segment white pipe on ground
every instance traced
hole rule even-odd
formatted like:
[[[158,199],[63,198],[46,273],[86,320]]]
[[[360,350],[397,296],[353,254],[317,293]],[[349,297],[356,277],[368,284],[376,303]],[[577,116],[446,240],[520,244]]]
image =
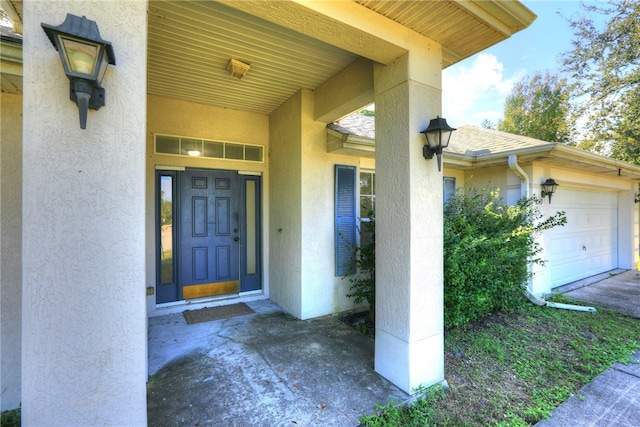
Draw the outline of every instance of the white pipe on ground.
[[[547,301],[532,294],[527,290],[525,290],[524,293],[530,301],[536,305],[541,306],[545,306],[553,308],[564,309],[568,310],[590,312],[595,313],[597,312],[596,308],[588,306],[582,306],[567,304],[551,302]]]

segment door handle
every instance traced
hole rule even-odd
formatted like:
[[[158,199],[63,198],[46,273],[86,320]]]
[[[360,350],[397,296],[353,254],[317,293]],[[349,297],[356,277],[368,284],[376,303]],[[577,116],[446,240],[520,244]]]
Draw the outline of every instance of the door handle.
[[[234,241],[237,242],[239,241],[239,237],[235,236],[237,237],[234,237]]]

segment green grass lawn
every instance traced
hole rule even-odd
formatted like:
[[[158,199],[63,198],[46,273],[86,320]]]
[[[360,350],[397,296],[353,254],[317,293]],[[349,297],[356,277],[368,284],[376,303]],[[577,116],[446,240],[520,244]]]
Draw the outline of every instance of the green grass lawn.
[[[627,362],[634,351],[640,348],[640,320],[600,308],[596,314],[528,305],[512,314],[495,314],[479,322],[445,332],[445,377],[449,385],[447,392],[440,386],[430,388],[411,406],[397,406],[391,403],[377,409],[375,413],[363,416],[361,422],[368,426],[525,426],[532,425],[549,415],[551,411],[615,362]],[[573,303],[565,297],[557,296],[554,301]]]

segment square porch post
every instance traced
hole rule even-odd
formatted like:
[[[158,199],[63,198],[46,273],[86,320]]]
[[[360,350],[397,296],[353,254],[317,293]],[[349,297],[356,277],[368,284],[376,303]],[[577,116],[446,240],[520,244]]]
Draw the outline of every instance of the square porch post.
[[[443,230],[443,194],[442,173],[438,171],[436,160],[424,160],[422,148],[426,141],[422,132],[431,120],[441,113],[441,67],[439,57],[440,49],[413,50],[390,65],[377,65],[374,71],[376,117],[376,246],[376,319],[375,370],[410,394],[419,386],[429,386],[444,379],[443,332]]]
[[[22,424],[28,426],[75,426],[108,425],[146,426],[146,351],[147,345],[145,295],[145,209],[146,71],[147,3],[142,1],[42,1],[23,2],[24,39],[23,50],[23,177]],[[57,53],[41,27],[41,23],[60,25],[68,13],[96,21],[102,37],[113,44],[117,66],[109,66],[103,83],[106,93],[106,105],[97,111],[90,110],[86,130],[80,129],[78,107],[69,98],[69,84]]]

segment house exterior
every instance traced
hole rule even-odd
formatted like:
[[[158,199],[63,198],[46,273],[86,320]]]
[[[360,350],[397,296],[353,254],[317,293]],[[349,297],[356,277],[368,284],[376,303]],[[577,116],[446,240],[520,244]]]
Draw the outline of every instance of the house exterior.
[[[24,425],[146,425],[147,317],[205,306],[267,297],[298,318],[305,319],[355,308],[346,295],[348,283],[342,279],[337,231],[350,216],[352,232],[358,212],[358,173],[374,168],[373,159],[328,152],[326,125],[374,101],[376,105],[376,206],[378,227],[376,371],[407,391],[443,380],[442,260],[431,255],[442,252],[442,173],[422,156],[423,128],[441,112],[441,70],[528,27],[536,16],[519,2],[289,1],[2,1],[22,39],[2,38],[1,238],[2,334],[2,410],[21,406]],[[111,42],[116,56],[103,82],[106,100],[102,109],[89,111],[86,129],[79,129],[77,104],[69,100],[69,83],[42,24],[60,25],[68,13],[96,21],[102,38]],[[249,71],[240,78],[232,76],[234,64]]]
[[[544,266],[535,265],[528,291],[538,296],[550,293],[555,288],[585,278],[616,269],[630,269],[636,266],[640,246],[639,231],[638,188],[640,181],[640,166],[595,154],[560,143],[551,143],[531,138],[473,126],[459,126],[452,135],[450,142],[443,155],[443,188],[445,201],[457,188],[497,188],[507,204],[514,205],[523,197],[541,196],[540,210],[546,217],[563,210],[566,214],[567,225],[545,231],[539,238],[543,252],[542,257],[546,262]],[[374,117],[354,114],[328,126],[328,151],[350,155],[375,157],[375,142]],[[551,178],[560,185],[552,196],[542,196],[542,183]],[[361,180],[375,173],[375,165],[370,165]],[[361,199],[368,190],[368,184],[361,192]]]
[[[566,214],[567,225],[546,231],[539,237],[546,265],[534,267],[529,289],[534,295],[545,295],[560,286],[591,276],[616,269],[630,269],[636,266],[640,249],[638,205],[635,201],[640,181],[640,166],[595,154],[557,142],[547,142],[521,136],[469,126],[462,126],[453,134],[450,146],[445,154],[445,176],[454,177],[460,186],[497,187],[508,204],[514,204],[523,196],[541,196],[541,211],[546,217],[563,210]],[[557,191],[550,197],[542,194],[542,185],[549,177],[558,183]]]

